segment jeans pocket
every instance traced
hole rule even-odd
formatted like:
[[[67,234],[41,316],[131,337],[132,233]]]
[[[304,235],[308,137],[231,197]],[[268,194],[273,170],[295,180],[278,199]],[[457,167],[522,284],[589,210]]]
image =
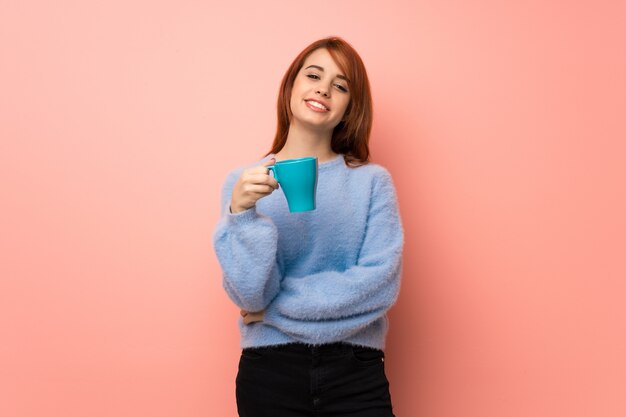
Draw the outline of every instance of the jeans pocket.
[[[384,352],[381,350],[369,347],[353,346],[351,350],[351,357],[354,362],[360,366],[372,366],[379,365],[383,364],[384,360]]]

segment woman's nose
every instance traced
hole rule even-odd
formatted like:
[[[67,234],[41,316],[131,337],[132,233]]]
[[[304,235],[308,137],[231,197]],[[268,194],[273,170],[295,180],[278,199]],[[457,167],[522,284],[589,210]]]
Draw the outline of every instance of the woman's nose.
[[[325,97],[329,97],[327,90],[320,88],[319,87],[316,91],[316,93]]]

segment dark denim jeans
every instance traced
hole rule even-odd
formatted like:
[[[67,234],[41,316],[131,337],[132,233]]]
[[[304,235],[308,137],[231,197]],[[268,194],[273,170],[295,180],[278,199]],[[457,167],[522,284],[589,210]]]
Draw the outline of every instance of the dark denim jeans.
[[[384,353],[379,350],[338,343],[318,346],[309,346],[302,344],[292,344],[279,346],[244,349],[241,355],[236,383],[237,406],[240,417],[331,417],[393,417],[388,381],[384,371]]]

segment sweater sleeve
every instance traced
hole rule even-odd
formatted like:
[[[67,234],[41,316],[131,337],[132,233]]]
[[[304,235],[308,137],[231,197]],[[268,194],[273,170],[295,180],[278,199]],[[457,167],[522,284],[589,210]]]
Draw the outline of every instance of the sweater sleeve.
[[[227,293],[234,303],[243,309],[254,312],[264,310],[280,289],[280,276],[276,261],[278,233],[275,225],[269,217],[257,212],[256,206],[239,213],[230,213],[230,201],[234,185],[238,178],[238,172],[234,171],[227,178],[222,191],[222,213],[213,236],[213,245],[222,270],[222,282]]]
[[[336,320],[322,320],[318,321],[297,319],[291,318],[279,312],[275,304],[271,303],[265,312],[263,322],[280,330],[300,342],[308,344],[315,344],[332,343],[344,340],[364,330],[378,320],[384,315],[384,310],[377,310],[367,313],[357,315]]]
[[[330,338],[339,340],[359,331],[382,316],[395,302],[399,292],[404,236],[398,207],[396,194],[391,177],[386,170],[374,181],[365,234],[356,265],[343,271],[325,271],[302,277],[293,277],[287,276],[283,278],[280,291],[268,310],[264,321],[303,341],[310,337],[319,341],[320,331]]]

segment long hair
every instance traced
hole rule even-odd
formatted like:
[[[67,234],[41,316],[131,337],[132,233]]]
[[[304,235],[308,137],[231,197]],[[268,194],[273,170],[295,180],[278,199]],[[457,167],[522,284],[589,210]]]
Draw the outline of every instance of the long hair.
[[[277,109],[277,129],[271,149],[266,155],[277,153],[285,146],[292,116],[290,102],[294,81],[308,56],[314,51],[321,48],[326,48],[333,59],[348,79],[350,95],[350,100],[342,121],[334,128],[331,141],[331,148],[333,152],[343,154],[346,164],[353,167],[368,164],[370,155],[368,143],[371,130],[373,113],[370,87],[365,67],[360,57],[351,45],[341,38],[333,36],[315,41],[307,47],[296,57],[287,70],[282,80],[278,96]]]

